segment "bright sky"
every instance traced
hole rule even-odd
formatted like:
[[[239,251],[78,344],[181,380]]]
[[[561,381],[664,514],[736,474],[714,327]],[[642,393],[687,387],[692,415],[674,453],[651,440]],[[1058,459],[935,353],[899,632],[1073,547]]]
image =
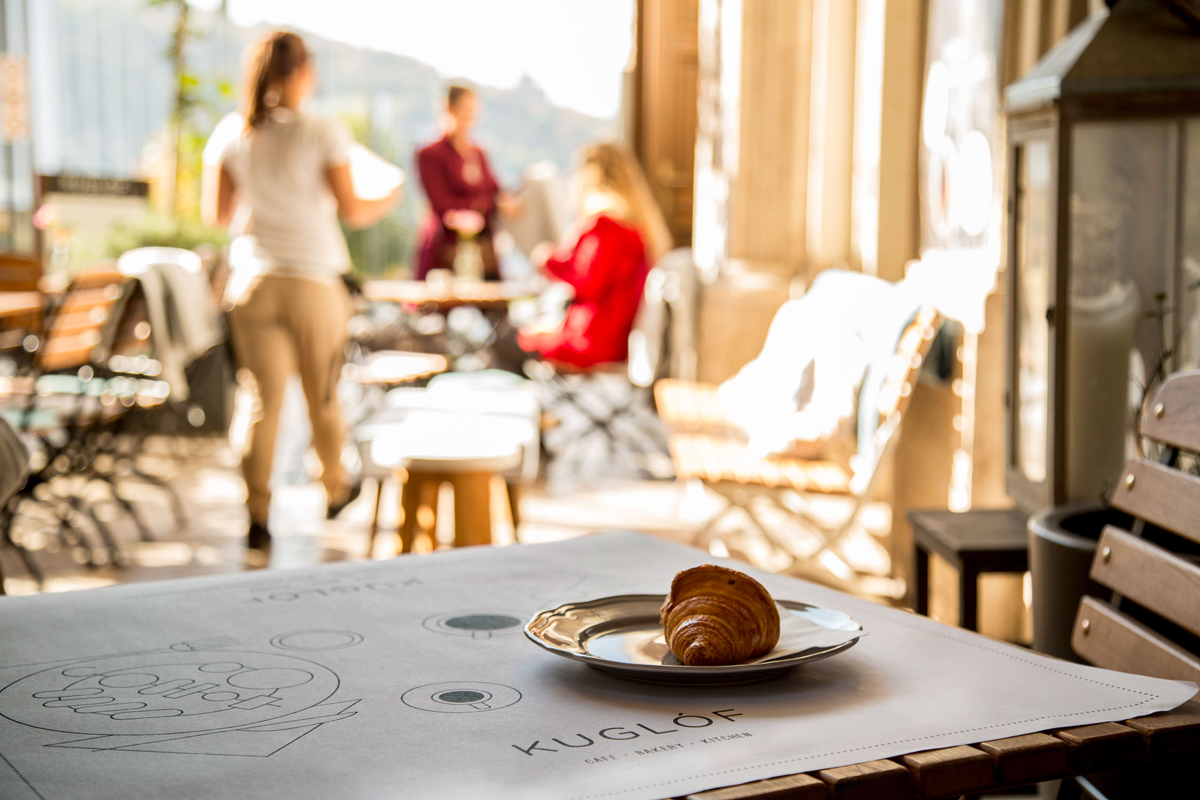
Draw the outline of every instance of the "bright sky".
[[[232,21],[245,26],[265,22],[313,32],[356,45],[407,55],[432,66],[446,77],[463,77],[480,84],[502,87],[515,86],[522,74],[528,74],[544,88],[552,102],[607,119],[616,115],[620,103],[621,73],[629,60],[634,20],[634,0],[227,0]],[[220,0],[191,0],[198,7],[217,8]]]

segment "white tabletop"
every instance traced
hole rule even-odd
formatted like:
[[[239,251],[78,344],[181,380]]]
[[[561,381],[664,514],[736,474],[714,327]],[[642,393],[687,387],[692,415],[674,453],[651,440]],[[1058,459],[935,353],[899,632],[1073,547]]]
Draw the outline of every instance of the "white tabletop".
[[[849,651],[762,683],[725,687],[667,687],[627,681],[545,653],[521,635],[522,621],[565,602],[629,593],[663,593],[677,570],[712,560],[706,553],[633,534],[607,534],[555,544],[469,549],[375,562],[154,583],[0,600],[0,797],[30,799],[212,797],[263,798],[445,798],[547,800],[652,800],[765,778],[1061,727],[1127,719],[1174,707],[1195,693],[1195,685],[1131,676],[1066,663],[800,581],[755,572],[776,598],[802,601],[849,613],[869,634]]]

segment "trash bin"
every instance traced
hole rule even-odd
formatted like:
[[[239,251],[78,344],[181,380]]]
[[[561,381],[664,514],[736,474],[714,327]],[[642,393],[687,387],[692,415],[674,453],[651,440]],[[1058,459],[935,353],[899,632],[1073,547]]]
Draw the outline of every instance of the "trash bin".
[[[1129,531],[1133,521],[1129,515],[1097,505],[1056,507],[1036,514],[1028,522],[1029,550],[1032,590],[1033,647],[1037,651],[1075,662],[1081,661],[1071,649],[1072,631],[1081,597],[1088,594],[1106,599],[1111,592],[1089,578],[1090,568],[1100,535],[1105,525],[1114,525]]]

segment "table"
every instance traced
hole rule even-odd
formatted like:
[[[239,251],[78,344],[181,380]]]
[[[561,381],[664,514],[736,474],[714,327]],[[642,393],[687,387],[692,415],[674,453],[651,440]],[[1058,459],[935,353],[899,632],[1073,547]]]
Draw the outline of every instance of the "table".
[[[918,614],[928,614],[929,594],[929,562],[931,553],[936,553],[955,567],[959,575],[959,625],[967,630],[978,631],[978,576],[983,573],[1024,573],[1028,568],[1027,515],[1014,509],[953,512],[947,510],[911,511],[908,516],[912,524],[915,553],[915,604]]]
[[[484,310],[505,308],[512,301],[531,296],[531,292],[524,285],[511,282],[470,282],[459,280],[448,281],[444,287],[436,287],[424,281],[404,280],[375,280],[364,282],[363,295],[368,301],[397,303],[403,305],[431,307],[443,311],[462,306],[473,306]]]
[[[0,320],[37,314],[42,311],[42,294],[36,291],[25,291],[23,292],[0,292]]]
[[[367,386],[395,387],[425,379],[444,372],[449,368],[449,363],[445,356],[437,354],[416,353],[401,351],[378,351],[370,354],[363,362],[346,364],[343,368],[343,374],[348,379]]]
[[[521,636],[522,621],[568,600],[661,591],[675,571],[712,559],[707,553],[636,534],[614,533],[543,545],[453,550],[383,562],[331,564],[308,569],[196,578],[0,601],[0,796],[18,798],[219,796],[313,798],[491,798],[497,800],[662,800],[760,780],[797,787],[791,796],[854,797],[943,797],[1131,759],[1200,751],[1200,715],[1192,705],[1171,712],[1196,692],[1195,684],[1118,674],[1059,661],[802,581],[750,570],[774,595],[850,613],[869,634],[847,652],[762,683],[725,687],[667,687],[622,680],[542,652]],[[717,796],[762,797],[761,785]]]

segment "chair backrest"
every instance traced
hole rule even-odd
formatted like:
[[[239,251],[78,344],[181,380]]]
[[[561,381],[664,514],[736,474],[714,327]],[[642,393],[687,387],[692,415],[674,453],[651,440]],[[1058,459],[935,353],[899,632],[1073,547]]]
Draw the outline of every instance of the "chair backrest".
[[[72,279],[62,299],[48,321],[35,354],[35,366],[38,371],[48,373],[65,371],[106,361],[124,313],[129,294],[130,279],[118,272],[99,270],[80,274]]]
[[[902,330],[896,343],[895,350],[882,366],[880,375],[872,376],[870,372],[875,366],[869,367],[859,399],[859,454],[853,464],[855,474],[851,489],[856,495],[866,493],[891,445],[911,398],[918,377],[943,321],[941,314],[934,307],[924,306],[919,308]],[[871,387],[878,387],[872,397],[865,396]]]
[[[42,271],[39,261],[7,255],[0,255],[0,291],[38,291],[38,284]]]
[[[1078,654],[1097,666],[1164,678],[1200,681],[1200,507],[1200,477],[1180,467],[1186,462],[1196,463],[1188,454],[1200,454],[1200,370],[1171,374],[1160,388],[1142,424],[1142,435],[1163,447],[1158,461],[1140,457],[1130,458],[1114,492],[1111,505],[1135,518],[1130,531],[1111,525],[1104,528],[1090,572],[1092,579],[1114,592],[1109,602],[1091,596],[1082,599],[1072,634],[1072,646]]]

